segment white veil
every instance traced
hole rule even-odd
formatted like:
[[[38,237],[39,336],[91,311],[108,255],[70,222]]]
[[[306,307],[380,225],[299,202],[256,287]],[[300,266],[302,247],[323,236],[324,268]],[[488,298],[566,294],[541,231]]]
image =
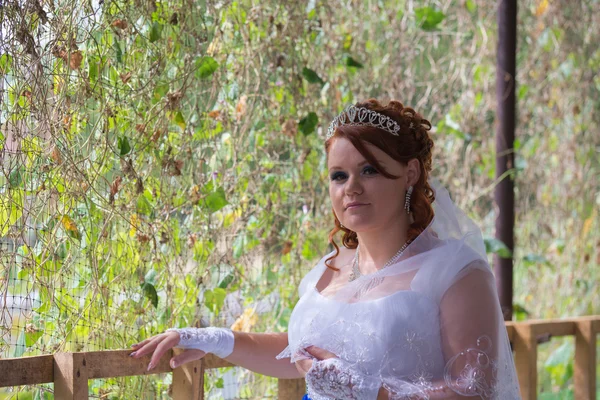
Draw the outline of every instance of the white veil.
[[[336,303],[335,313],[327,309],[309,312],[297,306],[290,321],[288,350],[279,357],[291,356],[292,362],[307,356],[303,349],[311,345],[325,349],[337,355],[345,367],[364,377],[369,377],[388,390],[390,399],[427,399],[472,397],[486,399],[520,399],[512,354],[499,303],[494,278],[488,263],[481,231],[473,221],[452,202],[448,192],[438,181],[429,180],[436,196],[433,205],[435,216],[430,226],[410,244],[397,262],[370,275],[365,275],[347,284],[327,299]],[[315,293],[308,288],[316,285],[324,270],[325,256],[301,282],[300,297]],[[312,400],[328,399],[311,390],[307,375],[309,394]],[[366,315],[361,315],[356,303],[372,306]],[[402,292],[401,297],[390,297]]]

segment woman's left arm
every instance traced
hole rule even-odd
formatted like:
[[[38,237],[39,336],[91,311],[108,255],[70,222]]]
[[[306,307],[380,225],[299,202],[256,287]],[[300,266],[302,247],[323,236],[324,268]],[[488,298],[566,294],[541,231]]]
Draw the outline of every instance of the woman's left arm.
[[[390,400],[408,397],[418,399],[464,399],[469,398],[514,400],[520,398],[509,344],[497,297],[494,278],[487,265],[473,264],[474,268],[467,267],[456,281],[445,291],[440,302],[440,331],[442,350],[445,362],[443,377],[430,381],[415,382],[396,378],[391,382],[381,382],[374,378],[361,375],[350,366],[341,360],[336,361],[335,355],[324,350],[312,347],[307,349],[315,359],[298,361],[297,366],[300,372],[306,375],[307,382],[312,379],[321,379],[329,372],[328,378],[336,384],[325,384],[325,389],[332,388],[336,394],[347,390],[349,395],[343,398],[378,400]],[[368,393],[368,397],[360,397],[361,393]]]

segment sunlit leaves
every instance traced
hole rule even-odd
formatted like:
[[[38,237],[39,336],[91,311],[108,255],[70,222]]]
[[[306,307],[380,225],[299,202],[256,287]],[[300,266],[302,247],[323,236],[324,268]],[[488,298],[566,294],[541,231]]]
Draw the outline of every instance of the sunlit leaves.
[[[435,30],[441,22],[445,19],[445,15],[443,12],[436,9],[432,7],[426,6],[426,7],[415,8],[415,15],[418,23],[423,30],[430,31]]]

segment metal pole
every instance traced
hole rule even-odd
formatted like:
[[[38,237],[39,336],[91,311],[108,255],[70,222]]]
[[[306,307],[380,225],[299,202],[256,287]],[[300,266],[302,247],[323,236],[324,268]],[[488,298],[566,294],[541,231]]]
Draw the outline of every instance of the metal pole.
[[[500,0],[497,17],[498,31],[496,86],[497,102],[496,157],[496,177],[499,182],[495,189],[495,201],[498,208],[498,212],[495,226],[496,230],[496,238],[503,242],[512,252],[514,248],[514,177],[512,173],[506,171],[514,171],[515,106],[516,68],[517,0]],[[503,314],[505,320],[512,320],[513,284],[513,257],[503,258],[494,254],[494,269],[497,281],[497,287]]]

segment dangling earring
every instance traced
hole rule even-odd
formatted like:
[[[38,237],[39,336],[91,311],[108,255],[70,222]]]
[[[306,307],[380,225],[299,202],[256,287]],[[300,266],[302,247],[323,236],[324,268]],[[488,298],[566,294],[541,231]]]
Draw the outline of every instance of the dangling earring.
[[[409,187],[406,193],[405,199],[405,203],[404,207],[406,211],[406,213],[410,215],[411,211],[410,209],[410,205],[411,195],[413,191],[413,186],[409,186]]]

